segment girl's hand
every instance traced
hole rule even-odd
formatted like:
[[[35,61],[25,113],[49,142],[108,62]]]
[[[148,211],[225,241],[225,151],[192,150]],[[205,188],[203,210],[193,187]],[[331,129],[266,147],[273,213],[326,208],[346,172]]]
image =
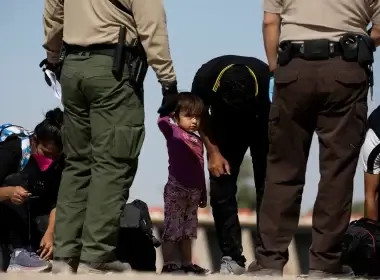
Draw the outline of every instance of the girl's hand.
[[[200,198],[199,208],[206,208],[207,206],[207,194],[205,190],[203,192],[202,190],[201,200]]]
[[[207,200],[205,201],[201,201],[199,205],[199,208],[206,208],[207,206]]]

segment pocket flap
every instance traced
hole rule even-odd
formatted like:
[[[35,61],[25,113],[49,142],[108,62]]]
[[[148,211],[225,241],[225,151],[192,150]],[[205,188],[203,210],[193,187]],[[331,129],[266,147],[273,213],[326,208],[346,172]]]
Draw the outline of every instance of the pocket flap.
[[[279,69],[275,71],[274,76],[276,85],[277,84],[288,84],[294,82],[298,80],[299,75],[298,71],[291,70],[290,71],[288,67],[285,69],[284,69],[280,67]]]
[[[269,121],[278,121],[280,117],[279,109],[276,105],[272,105],[270,110],[269,117]]]
[[[367,81],[367,75],[364,70],[364,69],[356,71],[348,70],[343,70],[336,73],[335,77],[336,81],[337,81],[344,84],[359,84],[363,83]]]

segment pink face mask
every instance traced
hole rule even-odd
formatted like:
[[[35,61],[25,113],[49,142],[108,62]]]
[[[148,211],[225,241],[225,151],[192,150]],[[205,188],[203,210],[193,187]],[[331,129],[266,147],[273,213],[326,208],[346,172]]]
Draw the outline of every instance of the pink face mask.
[[[43,155],[37,154],[33,154],[33,156],[37,163],[39,167],[42,172],[47,170],[52,164],[54,161],[54,160],[50,158]]]

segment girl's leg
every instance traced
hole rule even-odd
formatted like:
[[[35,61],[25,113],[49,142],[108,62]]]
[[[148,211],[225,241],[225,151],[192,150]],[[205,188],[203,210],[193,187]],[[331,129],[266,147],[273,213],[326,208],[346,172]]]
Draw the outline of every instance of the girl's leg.
[[[182,266],[188,266],[193,264],[192,261],[192,240],[190,239],[182,239],[179,244],[180,246],[180,252],[181,256]]]
[[[164,230],[162,238],[163,243],[162,246],[164,262],[164,266],[161,272],[174,272],[180,270],[180,262],[176,258],[175,251],[178,247],[181,239],[182,233],[182,229],[184,218],[184,211],[182,200],[181,193],[177,191],[175,184],[169,181],[165,188],[164,197]]]
[[[192,262],[192,241],[197,238],[198,218],[198,207],[200,202],[201,196],[201,191],[195,190],[188,195],[187,200],[188,202],[186,212],[184,217],[184,221],[183,234],[182,239],[180,243],[180,249],[182,264],[182,268],[186,273],[203,274],[208,274],[209,270],[203,268]]]
[[[175,250],[178,244],[174,242],[170,241],[164,241],[162,244],[162,249],[163,255],[164,265],[176,264],[178,263],[175,258]]]

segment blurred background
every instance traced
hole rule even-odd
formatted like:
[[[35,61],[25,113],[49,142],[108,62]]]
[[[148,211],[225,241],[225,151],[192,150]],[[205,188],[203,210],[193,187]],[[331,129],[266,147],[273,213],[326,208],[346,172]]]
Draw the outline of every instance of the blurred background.
[[[226,0],[197,0],[185,1],[165,0],[171,52],[177,74],[180,89],[189,90],[195,73],[202,64],[219,55],[230,54],[253,56],[266,61],[261,32],[262,12],[262,1],[240,0],[238,5]],[[61,104],[44,81],[43,74],[37,65],[46,56],[42,47],[43,39],[42,17],[43,9],[43,1],[11,0],[13,1],[0,1],[0,34],[1,38],[0,61],[0,123],[10,122],[32,129],[41,120],[46,111]],[[145,84],[146,125],[147,131],[137,176],[131,190],[131,199],[138,198],[145,200],[150,206],[163,206],[162,194],[167,177],[167,161],[166,144],[156,125],[157,117],[156,111],[161,101],[161,90],[154,73],[150,69]],[[313,206],[318,186],[319,176],[317,141],[314,140],[307,171],[307,180],[302,205],[302,212],[306,214]],[[250,158],[248,154],[241,168],[238,198],[241,207],[254,209],[254,183]],[[360,212],[364,194],[361,161],[359,163],[355,181],[355,210]],[[377,106],[380,80],[376,74],[380,58],[377,52],[375,66],[375,79],[374,100],[369,102],[370,112]]]

